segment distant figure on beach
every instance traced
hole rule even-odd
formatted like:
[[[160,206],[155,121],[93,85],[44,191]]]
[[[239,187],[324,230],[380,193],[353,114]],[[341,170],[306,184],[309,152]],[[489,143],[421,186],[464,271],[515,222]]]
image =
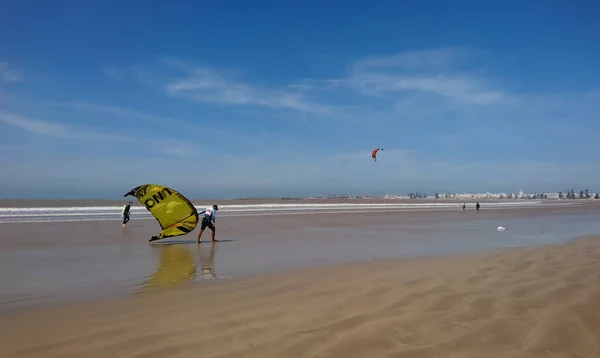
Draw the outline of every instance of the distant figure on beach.
[[[478,201],[476,204],[476,209],[478,213],[480,209],[480,205]]]
[[[464,202],[462,205],[462,209],[464,212],[466,208],[466,204]]]
[[[212,242],[216,242],[219,241],[215,239],[216,223],[216,211],[218,211],[218,205],[214,204],[211,209],[211,207],[207,208],[201,212],[197,213],[200,215],[204,214],[201,224],[201,228],[197,238],[197,242],[201,244],[201,237],[206,227],[210,228],[212,232]]]
[[[125,205],[124,206],[122,210],[122,217],[121,215],[122,223],[122,224],[123,229],[130,220],[130,211],[131,205],[134,203],[131,201],[129,201],[129,203]]]

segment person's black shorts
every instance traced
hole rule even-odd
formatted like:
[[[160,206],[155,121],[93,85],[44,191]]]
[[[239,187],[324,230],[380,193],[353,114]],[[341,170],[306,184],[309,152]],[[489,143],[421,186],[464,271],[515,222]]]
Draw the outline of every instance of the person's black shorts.
[[[203,230],[207,227],[211,229],[212,230],[214,230],[214,227],[212,222],[209,216],[204,216],[201,223],[201,230]]]

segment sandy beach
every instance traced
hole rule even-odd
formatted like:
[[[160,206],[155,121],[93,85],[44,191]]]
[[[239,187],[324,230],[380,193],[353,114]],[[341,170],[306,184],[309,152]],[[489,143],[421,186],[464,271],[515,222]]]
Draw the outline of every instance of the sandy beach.
[[[234,281],[221,281],[207,287],[188,287],[145,295],[2,316],[0,327],[0,348],[3,356],[12,357],[414,357],[598,357],[600,349],[600,237],[596,236],[561,245],[505,249],[489,253],[418,259],[386,260],[360,264],[349,264]]]
[[[86,283],[102,291],[109,291],[115,280],[147,265],[149,274],[130,275],[137,288],[134,294],[104,297],[2,312],[0,316],[0,357],[418,357],[600,357],[600,236],[592,235],[566,242],[576,226],[584,232],[597,230],[597,208],[582,207],[483,211],[479,213],[443,212],[419,212],[233,217],[221,220],[218,236],[231,242],[194,244],[191,236],[172,245],[149,245],[145,239],[157,229],[153,220],[139,221],[124,231],[107,228],[107,222],[3,225],[3,259],[16,259],[2,269],[2,281],[12,278],[11,268],[31,267],[21,279],[33,288],[32,275],[42,275],[44,284],[58,286],[74,282]],[[269,263],[272,270],[251,276],[255,262]],[[213,277],[220,272],[236,272],[234,279],[196,281]],[[494,234],[495,223],[507,223],[518,230]],[[427,253],[430,247],[444,247],[433,257],[410,257]],[[501,247],[508,243],[555,243],[535,246]],[[471,247],[483,243],[482,252],[461,253]],[[93,276],[112,267],[105,277]],[[30,251],[33,256],[10,256]],[[555,231],[553,237],[539,228]],[[193,255],[204,256],[195,262]],[[287,262],[299,262],[297,268]],[[54,269],[62,264],[64,271]]]

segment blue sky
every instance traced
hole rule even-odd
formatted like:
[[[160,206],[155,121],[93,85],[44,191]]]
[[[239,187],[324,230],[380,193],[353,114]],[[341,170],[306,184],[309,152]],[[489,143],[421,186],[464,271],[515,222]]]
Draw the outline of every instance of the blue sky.
[[[119,197],[135,185],[151,182],[168,184],[194,197],[223,197],[261,195],[299,195],[474,191],[565,191],[570,188],[600,190],[599,140],[600,119],[600,24],[594,16],[600,11],[599,2],[585,1],[460,2],[340,1],[268,2],[264,1],[174,2],[32,2],[2,2],[0,14],[0,171],[1,197]],[[383,146],[377,163],[371,162],[370,151]]]

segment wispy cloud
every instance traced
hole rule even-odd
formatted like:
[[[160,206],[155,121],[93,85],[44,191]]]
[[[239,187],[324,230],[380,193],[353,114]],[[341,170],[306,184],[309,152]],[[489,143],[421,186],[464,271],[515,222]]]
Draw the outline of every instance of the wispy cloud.
[[[185,67],[186,76],[170,80],[165,87],[168,94],[174,96],[179,96],[199,102],[236,105],[248,105],[275,108],[284,108],[319,115],[327,115],[332,113],[331,108],[307,99],[299,93],[289,92],[284,89],[266,88],[229,79],[211,69],[203,67]]]
[[[463,76],[447,76],[443,75],[433,76],[382,74],[359,73],[351,77],[348,82],[351,86],[355,87],[363,93],[369,95],[375,95],[385,93],[395,93],[400,94],[415,91],[437,95],[470,104],[478,104],[482,105],[499,103],[507,100],[507,95],[501,91],[487,88],[480,80]]]
[[[484,118],[488,123],[492,122],[534,120],[548,115],[557,116],[551,111],[575,108],[580,113],[583,109],[580,98],[565,102],[560,93],[553,96],[513,92],[492,78],[485,75],[484,66],[476,61],[481,53],[475,50],[457,47],[439,49],[427,49],[400,53],[384,56],[372,56],[359,59],[352,63],[346,76],[335,78],[321,78],[301,79],[279,86],[269,86],[267,80],[259,84],[241,80],[238,76],[211,68],[175,60],[163,61],[161,69],[147,69],[140,66],[133,66],[127,70],[130,76],[137,78],[153,76],[153,85],[172,98],[182,98],[204,104],[239,107],[255,107],[255,114],[262,109],[291,109],[287,117],[297,118],[296,114],[325,115],[338,121],[351,121],[367,130],[378,128],[390,128],[403,122],[446,117],[452,122],[464,122],[470,118]],[[124,72],[115,69],[108,72],[114,76]],[[364,126],[365,118],[369,120],[370,126]],[[118,113],[115,109],[103,108],[111,111]]]
[[[142,138],[118,135],[91,130],[77,129],[67,125],[29,118],[19,115],[0,110],[0,123],[22,129],[28,132],[47,137],[81,141],[88,143],[91,141],[101,141],[99,142],[112,141],[124,142],[133,145],[145,144],[165,155],[184,158],[197,157],[201,155],[202,148],[192,143],[180,140],[165,139],[153,140],[152,141]]]
[[[60,102],[46,101],[42,104],[55,107],[103,113],[128,120],[135,124],[141,124],[152,125],[152,128],[169,132],[176,131],[190,133],[201,136],[208,131],[205,122],[205,118],[191,116],[180,118],[175,118],[117,106],[110,106],[82,101],[74,102]],[[294,141],[289,138],[283,138],[273,133],[263,130],[251,133],[242,132],[217,124],[211,124],[208,138],[203,138],[204,145],[210,147],[218,144],[226,151],[227,147],[233,144],[237,146],[256,147],[257,143],[268,143],[275,145],[290,144]],[[189,157],[191,152],[200,153],[200,148],[196,145],[194,150],[187,150],[191,145],[182,142],[181,138],[176,141],[171,139],[164,142],[154,142],[163,146],[165,154]],[[69,116],[73,116],[73,112],[68,112]]]
[[[127,68],[121,68],[114,66],[104,66],[102,69],[102,73],[107,76],[117,81],[126,83],[135,82],[139,82],[143,84],[150,85],[155,85],[161,80],[162,80],[159,74],[146,68],[142,66],[135,65]]]
[[[366,58],[356,61],[352,68],[352,72],[346,81],[347,85],[358,90],[365,95],[394,95],[401,100],[413,94],[419,94],[434,95],[468,105],[487,105],[509,102],[509,97],[507,93],[490,85],[486,80],[472,73],[466,73],[458,69],[456,64],[471,57],[472,53],[466,49],[458,48],[438,49],[414,51],[388,56]]]
[[[362,58],[354,62],[347,77],[320,79],[302,79],[280,87],[260,85],[235,79],[233,75],[226,76],[221,72],[209,67],[191,64],[176,60],[162,61],[168,66],[162,74],[152,77],[158,79],[153,84],[162,83],[166,94],[172,97],[188,99],[199,103],[220,105],[265,107],[275,109],[290,109],[298,112],[321,116],[326,115],[333,116],[339,119],[346,119],[356,114],[355,110],[358,105],[350,99],[351,106],[339,104],[346,102],[344,92],[350,90],[367,97],[384,97],[395,109],[408,98],[421,95],[436,96],[443,100],[453,101],[459,104],[480,106],[498,104],[507,104],[512,100],[509,93],[494,87],[485,79],[471,72],[463,72],[455,69],[461,64],[472,58],[474,51],[456,47],[405,52],[388,56]],[[135,78],[148,78],[151,71],[139,66],[134,66],[127,70],[121,70],[111,67],[105,68],[105,74],[122,79],[126,73]],[[182,71],[184,75],[176,75],[168,70]],[[321,96],[324,91],[328,91],[325,97]]]
[[[166,123],[181,122],[168,117],[167,117],[150,114],[135,110],[114,106],[100,105],[87,102],[66,102],[68,103],[49,101],[45,101],[44,104],[51,106],[76,109],[91,110],[138,120],[155,122],[160,123]]]
[[[285,142],[290,143],[289,139],[273,137],[267,133],[263,133],[253,136],[217,128],[211,128],[209,138],[202,140],[202,146],[192,141],[182,138],[180,131],[183,130],[190,134],[190,129],[195,128],[191,133],[196,133],[201,137],[206,128],[183,123],[181,127],[175,124],[166,117],[155,117],[146,113],[128,110],[117,107],[108,107],[86,103],[73,104],[65,103],[53,103],[54,105],[70,107],[72,105],[83,109],[104,111],[126,115],[133,115],[135,119],[145,121],[158,121],[169,125],[170,129],[163,131],[168,136],[146,136],[142,133],[115,134],[81,125],[77,126],[37,119],[6,111],[0,109],[0,124],[11,126],[43,137],[63,139],[79,142],[81,144],[103,143],[107,141],[125,142],[129,145],[128,152],[143,153],[157,153],[164,156],[188,159],[206,157],[206,149],[211,151],[210,157],[216,160],[226,159],[228,155],[227,146],[234,145],[248,148],[257,147],[257,144],[268,143],[275,145]],[[169,137],[167,133],[172,133],[174,137]],[[218,151],[214,149],[218,142]],[[259,151],[264,149],[258,146]]]
[[[206,66],[188,64],[183,61],[171,59],[160,61],[161,67],[150,70],[142,66],[133,66],[123,69],[112,66],[106,66],[102,69],[104,74],[121,82],[139,82],[163,90],[165,94],[173,98],[182,98],[202,104],[241,106],[250,106],[274,109],[287,109],[313,115],[325,116],[333,114],[332,107],[313,100],[305,96],[296,88],[285,86],[279,87],[254,84],[234,79],[232,75],[227,76],[223,73]]]
[[[361,59],[357,61],[353,64],[353,70],[358,72],[385,69],[398,69],[413,70],[437,68],[444,68],[459,61],[468,57],[473,52],[466,49],[455,47],[457,48],[450,48],[417,50],[415,51],[409,51],[397,54],[384,56],[374,56]]]
[[[12,67],[6,62],[0,62],[0,83],[5,83],[5,84],[13,82],[17,82],[21,80],[21,74],[19,71],[12,69]]]
[[[2,110],[0,110],[0,123],[21,129],[28,132],[47,137],[67,139],[82,141],[103,141],[107,140],[118,141],[132,141],[129,137],[107,133],[91,129],[80,129],[70,126],[53,122],[30,118]]]
[[[38,120],[30,119],[2,110],[0,110],[0,122],[23,130],[42,135],[54,137],[69,137],[72,133],[68,128],[62,125]]]

